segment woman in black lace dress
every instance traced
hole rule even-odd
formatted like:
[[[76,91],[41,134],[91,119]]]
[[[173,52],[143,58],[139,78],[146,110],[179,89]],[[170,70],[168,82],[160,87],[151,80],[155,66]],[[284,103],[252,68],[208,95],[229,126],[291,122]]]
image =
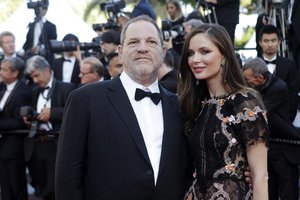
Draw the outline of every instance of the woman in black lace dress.
[[[210,199],[235,200],[251,199],[258,200],[268,200],[267,151],[267,140],[268,130],[263,103],[255,91],[247,87],[240,70],[230,38],[224,28],[216,24],[205,24],[195,29],[187,36],[184,46],[179,70],[181,77],[178,89],[181,108],[185,121],[185,129],[187,134],[191,154],[195,167],[195,181],[186,193],[186,200],[206,200]],[[250,170],[253,184],[253,191],[245,179],[244,173],[248,166]]]

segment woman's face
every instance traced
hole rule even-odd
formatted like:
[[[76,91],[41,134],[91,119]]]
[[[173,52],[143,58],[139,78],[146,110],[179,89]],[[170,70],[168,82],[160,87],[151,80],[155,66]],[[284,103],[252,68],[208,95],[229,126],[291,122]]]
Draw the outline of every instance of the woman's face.
[[[209,81],[214,80],[218,80],[220,81],[222,77],[222,71],[221,63],[224,58],[224,56],[222,55],[217,47],[206,34],[202,33],[201,33],[194,35],[191,39],[189,43],[188,54],[188,64],[196,79],[199,80],[204,80]]]
[[[168,3],[166,7],[167,9],[167,11],[171,19],[175,19],[177,15],[178,10],[177,10],[175,5],[172,3]]]

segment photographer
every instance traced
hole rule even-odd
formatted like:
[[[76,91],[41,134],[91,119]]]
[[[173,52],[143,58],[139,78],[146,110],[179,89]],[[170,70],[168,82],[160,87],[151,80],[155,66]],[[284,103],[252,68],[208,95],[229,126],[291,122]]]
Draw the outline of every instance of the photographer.
[[[65,51],[63,52],[63,56],[54,60],[53,70],[54,74],[54,77],[58,80],[65,82],[73,83],[74,85],[78,85],[80,82],[79,74],[80,72],[80,63],[82,60],[80,49],[79,49],[75,51]],[[73,34],[69,33],[69,34],[65,35],[63,39],[64,43],[66,41],[79,43],[79,41],[78,37]]]
[[[181,6],[178,0],[168,0],[166,3],[166,9],[168,13],[169,17],[164,21],[168,21],[169,25],[171,30],[176,30],[180,29],[180,30],[184,30],[183,26],[184,20],[185,22],[185,17],[183,16]],[[182,50],[184,40],[184,36],[183,31],[182,32],[182,34],[178,34],[177,36],[173,37],[172,38],[173,47],[176,52],[180,55]]]
[[[38,55],[35,55],[28,60],[26,66],[26,71],[31,77],[37,86],[33,91],[31,106],[34,111],[33,117],[29,114],[33,112],[29,112],[27,116],[25,113],[23,118],[26,124],[31,125],[31,132],[36,132],[36,134],[32,133],[33,138],[27,141],[30,145],[27,144],[26,152],[26,156],[28,159],[28,167],[33,183],[33,187],[38,191],[39,191],[44,200],[54,200],[54,174],[58,133],[62,122],[63,114],[63,110],[70,92],[74,89],[74,85],[70,83],[65,83],[55,79],[53,76],[50,66],[46,59]]]
[[[24,129],[25,125],[22,120],[19,114],[20,108],[22,106],[29,105],[31,96],[30,90],[21,79],[22,79],[25,66],[24,61],[16,57],[9,58],[6,58],[2,61],[0,71],[0,76],[3,82],[0,85],[0,162],[0,182],[1,194],[0,199],[5,200],[27,200],[27,192],[25,168],[24,155],[24,137],[16,132],[14,132],[20,129]]]
[[[56,25],[47,20],[46,20],[45,16],[47,12],[48,6],[49,5],[48,0],[39,0],[41,1],[32,2],[32,1],[28,2],[27,7],[34,10],[36,16],[33,22],[28,25],[29,29],[27,34],[25,44],[24,42],[23,48],[25,52],[25,58],[29,58],[34,55],[40,55],[46,58],[48,62],[52,65],[53,64],[54,56],[51,52],[50,49],[50,40],[55,40],[57,37]]]
[[[117,52],[118,48],[118,47],[120,44],[120,32],[115,30],[108,30],[101,35],[101,47],[103,55],[102,59],[99,60],[103,63],[105,69],[104,78],[107,80],[111,78],[108,72],[108,55],[114,52]]]

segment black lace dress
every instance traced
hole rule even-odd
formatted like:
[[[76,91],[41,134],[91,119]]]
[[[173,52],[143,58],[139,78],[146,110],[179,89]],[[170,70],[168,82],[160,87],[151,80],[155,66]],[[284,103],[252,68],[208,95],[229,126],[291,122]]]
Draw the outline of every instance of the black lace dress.
[[[202,102],[202,110],[196,119],[195,124],[188,136],[189,146],[196,170],[195,180],[185,196],[185,200],[239,200],[252,199],[252,191],[245,179],[244,173],[248,165],[246,151],[247,145],[255,145],[258,141],[266,142],[268,131],[265,112],[253,95],[248,92],[239,92],[222,98],[212,98]]]

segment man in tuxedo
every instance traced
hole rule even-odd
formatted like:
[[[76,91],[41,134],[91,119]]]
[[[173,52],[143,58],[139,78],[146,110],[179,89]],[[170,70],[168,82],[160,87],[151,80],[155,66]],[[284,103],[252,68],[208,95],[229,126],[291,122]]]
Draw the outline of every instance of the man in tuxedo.
[[[155,199],[160,200],[182,199],[184,194],[188,159],[187,154],[186,139],[183,132],[177,97],[160,86],[158,82],[158,71],[163,61],[166,49],[163,45],[162,35],[158,25],[150,18],[144,15],[130,20],[123,29],[121,36],[121,44],[118,51],[122,59],[124,70],[120,76],[108,81],[94,83],[80,88],[72,92],[66,106],[58,147],[58,151],[56,163],[56,200],[63,200],[67,199],[80,200],[100,199],[145,200]]]
[[[291,59],[284,57],[278,56],[278,48],[281,42],[280,31],[273,25],[264,25],[260,31],[259,38],[259,43],[262,49],[262,57],[266,63],[269,71],[271,73],[275,76],[283,80],[287,84],[289,92],[290,102],[290,120],[293,121],[296,115],[297,107],[297,94],[298,92],[296,87],[297,69],[295,63]]]
[[[26,67],[26,71],[31,77],[37,86],[33,91],[31,105],[35,112],[33,119],[29,120],[27,115],[24,116],[24,121],[31,126],[30,135],[33,137],[27,141],[26,156],[28,163],[28,167],[35,189],[39,191],[44,200],[55,200],[54,187],[55,161],[56,157],[58,135],[62,121],[63,115],[63,110],[70,92],[74,89],[74,85],[70,83],[66,83],[59,81],[54,78],[49,64],[46,59],[38,55],[37,55],[30,58],[27,62]]]
[[[289,92],[286,83],[269,72],[265,62],[260,58],[255,58],[245,63],[243,69],[243,73],[248,84],[260,92],[262,98],[267,110],[267,117],[270,130],[270,139],[268,155],[269,193],[269,199],[274,200],[283,199],[298,200],[299,186],[298,188],[299,177],[298,166],[300,163],[300,159],[299,155],[300,151],[300,146],[292,144],[296,142],[300,142],[300,134],[293,125],[290,120],[289,105]]]
[[[24,146],[23,144],[25,135],[19,134],[15,131],[26,128],[20,115],[20,109],[22,106],[29,105],[31,96],[30,90],[22,80],[24,70],[25,66],[24,61],[16,57],[12,57],[10,58],[6,58],[2,61],[0,71],[0,76],[3,82],[0,85],[0,176],[1,200],[27,200],[27,187],[24,157]]]
[[[50,46],[50,40],[56,40],[57,36],[56,25],[47,20],[46,20],[45,16],[47,12],[48,6],[48,1],[46,0],[42,0],[43,3],[34,8],[34,11],[36,16],[34,22],[33,22],[28,25],[29,29],[27,34],[25,44],[24,42],[23,48],[25,52],[25,58],[27,59],[32,56],[35,55],[40,55],[46,58],[51,65],[52,66],[53,65],[54,57],[53,53],[51,53]]]
[[[0,48],[2,49],[3,53],[3,55],[0,54],[0,64],[3,59],[11,57],[18,57],[23,59],[23,57],[18,54],[17,53],[15,49],[15,38],[14,34],[8,31],[4,31],[0,33]]]
[[[64,52],[62,57],[56,59],[55,58],[53,67],[54,77],[58,80],[65,82],[74,83],[72,84],[77,85],[80,83],[80,79],[79,75],[80,71],[80,63],[82,59],[80,50],[78,51],[68,51]],[[73,34],[69,33],[69,34],[65,35],[63,39],[64,42],[70,42],[79,43],[79,40],[77,36]]]
[[[103,65],[97,58],[93,57],[86,57],[81,63],[80,67],[80,71],[79,76],[81,80],[81,84],[85,84],[102,81],[104,80],[104,69]]]

